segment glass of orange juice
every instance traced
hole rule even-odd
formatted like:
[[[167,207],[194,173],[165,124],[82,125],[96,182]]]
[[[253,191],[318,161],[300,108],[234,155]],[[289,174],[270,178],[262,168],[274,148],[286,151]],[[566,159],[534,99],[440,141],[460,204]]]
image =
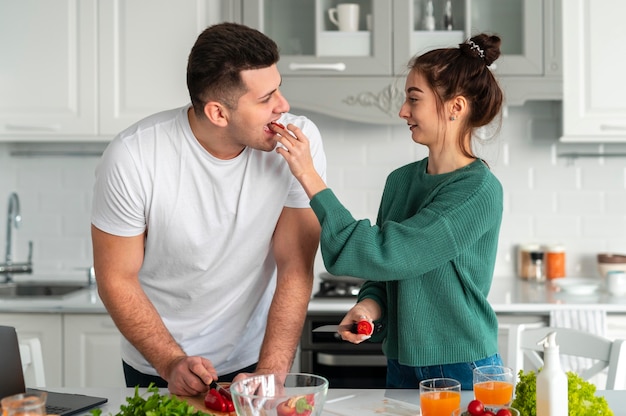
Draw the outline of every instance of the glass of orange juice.
[[[46,404],[47,393],[43,391],[28,391],[30,392],[13,395],[3,398],[1,401],[3,416],[46,416],[45,402]]]
[[[513,371],[511,368],[503,366],[484,366],[473,369],[473,389],[475,398],[480,401],[486,406],[492,407],[507,406],[511,403],[513,396],[514,384],[515,384]]]
[[[460,407],[461,399],[461,386],[459,381],[449,378],[435,378],[421,381],[419,384],[420,394],[420,407],[422,416],[431,416],[450,415],[452,411]]]

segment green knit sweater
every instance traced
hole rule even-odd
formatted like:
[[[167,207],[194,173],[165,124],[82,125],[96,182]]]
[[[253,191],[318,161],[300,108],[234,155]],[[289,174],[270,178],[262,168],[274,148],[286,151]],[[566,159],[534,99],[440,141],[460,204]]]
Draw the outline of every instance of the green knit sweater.
[[[370,298],[381,304],[383,331],[372,337],[372,341],[383,340],[383,349],[387,357],[409,366],[425,366],[469,362],[484,358],[497,352],[497,318],[487,299],[492,280],[503,207],[502,185],[482,161],[477,160],[462,168],[446,174],[432,175],[426,173],[428,158],[397,169],[388,176],[375,226],[367,220],[355,220],[329,188],[312,197],[311,205],[322,226],[321,249],[326,268],[331,274],[356,276],[367,280],[359,293],[359,299]]]

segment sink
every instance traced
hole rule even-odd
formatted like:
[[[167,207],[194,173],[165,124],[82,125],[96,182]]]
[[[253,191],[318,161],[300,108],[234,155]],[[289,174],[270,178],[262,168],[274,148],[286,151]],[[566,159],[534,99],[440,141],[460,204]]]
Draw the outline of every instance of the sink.
[[[27,282],[7,283],[0,283],[0,298],[21,298],[26,297],[30,298],[35,297],[43,297],[47,298],[54,297],[61,297],[85,288],[87,285],[74,282],[54,282],[28,281]]]

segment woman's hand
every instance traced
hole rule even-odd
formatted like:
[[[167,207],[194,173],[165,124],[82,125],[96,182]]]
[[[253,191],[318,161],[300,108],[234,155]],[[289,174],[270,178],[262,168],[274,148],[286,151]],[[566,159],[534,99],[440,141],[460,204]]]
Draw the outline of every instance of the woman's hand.
[[[381,310],[379,305],[374,301],[370,299],[364,299],[351,308],[340,323],[340,328],[350,328],[353,324],[363,320],[365,320],[371,323],[381,317]],[[347,329],[343,330],[339,330],[338,332],[342,339],[351,343],[358,344],[370,338],[370,335],[356,334]]]
[[[288,124],[286,129],[276,123],[271,123],[271,127],[277,135],[277,139],[281,146],[276,146],[276,151],[286,160],[293,175],[300,182],[310,199],[314,195],[327,187],[323,180],[316,171],[311,154],[309,141],[300,128],[292,124]]]

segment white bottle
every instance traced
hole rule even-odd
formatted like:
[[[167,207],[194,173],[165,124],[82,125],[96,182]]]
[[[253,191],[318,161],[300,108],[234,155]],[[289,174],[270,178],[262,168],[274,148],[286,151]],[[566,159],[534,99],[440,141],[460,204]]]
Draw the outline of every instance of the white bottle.
[[[567,376],[560,365],[559,347],[555,342],[556,332],[551,332],[541,341],[537,344],[543,344],[544,350],[544,366],[538,374],[536,380],[536,412],[537,416],[568,416],[568,385]]]

